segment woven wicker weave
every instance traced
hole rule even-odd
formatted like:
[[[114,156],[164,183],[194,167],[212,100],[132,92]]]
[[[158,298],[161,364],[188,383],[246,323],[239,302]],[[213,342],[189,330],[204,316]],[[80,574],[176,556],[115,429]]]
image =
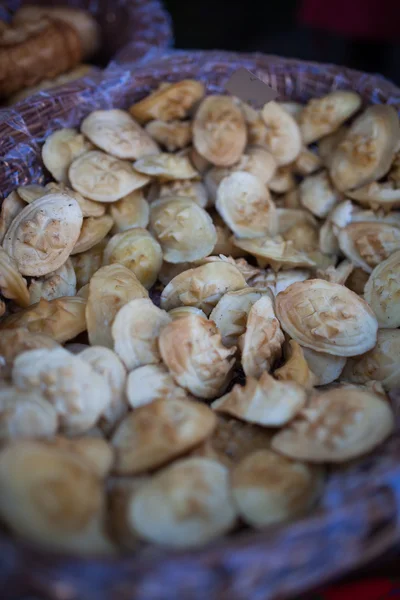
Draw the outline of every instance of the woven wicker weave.
[[[83,560],[42,553],[4,535],[0,539],[0,597],[36,600],[165,600],[171,599],[226,600],[276,599],[298,593],[362,564],[379,555],[400,540],[400,392],[391,394],[398,420],[396,434],[372,455],[335,470],[330,475],[319,511],[311,516],[290,525],[270,528],[264,532],[235,534],[198,551],[182,553],[146,548],[129,557],[113,560]],[[312,64],[260,55],[242,55],[218,52],[171,52],[157,60],[133,67],[112,65],[102,74],[73,83],[58,91],[42,92],[13,110],[0,111],[0,189],[3,197],[16,186],[31,181],[41,182],[46,178],[40,158],[40,144],[49,133],[60,127],[75,126],[91,111],[98,108],[127,107],[133,100],[141,98],[161,81],[174,81],[187,77],[195,77],[205,81],[210,92],[220,92],[232,72],[241,66],[247,67],[278,91],[281,99],[305,100],[337,88],[349,88],[358,91],[366,102],[389,102],[400,109],[400,90],[384,79],[333,66]]]

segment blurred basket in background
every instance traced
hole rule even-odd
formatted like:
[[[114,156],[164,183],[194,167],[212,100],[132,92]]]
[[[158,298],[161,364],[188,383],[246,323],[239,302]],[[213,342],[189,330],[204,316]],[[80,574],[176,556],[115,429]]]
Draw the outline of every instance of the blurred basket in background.
[[[373,454],[331,472],[318,512],[290,525],[272,527],[265,532],[236,534],[194,552],[176,552],[149,548],[119,559],[97,560],[71,558],[38,551],[5,535],[0,537],[0,582],[3,597],[8,599],[35,596],[48,600],[124,600],[194,598],[211,600],[276,599],[300,593],[361,565],[381,554],[400,540],[400,421],[399,417],[395,435]],[[60,88],[39,93],[16,107],[0,111],[0,193],[3,198],[18,185],[45,181],[46,175],[42,165],[40,147],[45,137],[58,128],[77,126],[89,112],[100,108],[127,107],[163,82],[192,78],[200,79],[206,84],[208,93],[221,93],[231,74],[240,67],[246,67],[278,91],[280,100],[289,99],[302,102],[335,89],[351,89],[357,91],[367,103],[391,103],[400,111],[400,90],[383,78],[337,67],[261,55],[244,55],[222,52],[167,52],[152,61],[148,59],[138,65],[136,49],[131,54],[125,46],[120,55],[124,59],[112,62],[106,70]],[[391,393],[397,417],[400,409],[400,393]]]

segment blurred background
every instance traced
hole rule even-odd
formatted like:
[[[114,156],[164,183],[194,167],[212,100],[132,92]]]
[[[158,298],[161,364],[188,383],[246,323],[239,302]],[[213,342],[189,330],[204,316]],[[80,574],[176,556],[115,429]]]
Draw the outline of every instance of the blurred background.
[[[379,73],[400,85],[400,0],[264,0],[163,0],[172,17],[174,24],[176,47],[186,49],[193,48],[255,51],[322,62],[329,62],[373,73]]]

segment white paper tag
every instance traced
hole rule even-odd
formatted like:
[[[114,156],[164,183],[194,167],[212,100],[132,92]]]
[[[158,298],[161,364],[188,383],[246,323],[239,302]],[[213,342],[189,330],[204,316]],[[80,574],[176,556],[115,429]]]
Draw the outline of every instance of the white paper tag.
[[[245,102],[256,108],[261,108],[267,103],[277,98],[278,94],[273,88],[263,82],[255,75],[245,68],[240,68],[239,70],[235,71],[225,86],[225,89]]]

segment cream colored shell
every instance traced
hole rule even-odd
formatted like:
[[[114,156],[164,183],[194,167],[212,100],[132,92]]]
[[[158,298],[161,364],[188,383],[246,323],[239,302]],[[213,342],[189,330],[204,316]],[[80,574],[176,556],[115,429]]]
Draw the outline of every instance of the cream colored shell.
[[[2,491],[0,502],[0,514],[4,522],[17,534],[45,548],[58,551],[73,552],[79,555],[97,555],[114,553],[113,547],[104,534],[105,498],[102,482],[80,458],[71,452],[51,447],[42,442],[25,440],[12,443],[0,452],[0,483]]]
[[[323,165],[322,161],[320,157],[317,153],[313,151],[308,149],[307,147],[303,147],[300,152],[294,164],[294,171],[298,174],[304,177],[312,174],[319,170]]]
[[[244,171],[238,171],[229,175],[222,180],[217,191],[216,208],[226,223],[237,237],[253,238],[277,234],[278,220],[275,206],[271,199],[267,188],[257,177]]]
[[[337,380],[340,376],[346,363],[346,358],[341,356],[336,356],[325,353],[317,352],[309,348],[303,347],[302,350],[304,357],[307,362],[309,368],[316,378],[315,385],[320,386],[329,384]]]
[[[230,167],[214,167],[210,170],[208,175],[211,177],[212,183],[219,184],[223,178],[238,171],[250,173],[259,179],[264,186],[271,180],[275,173],[277,167],[275,159],[271,153],[261,146],[256,145],[252,145],[247,147],[237,163]]]
[[[110,214],[114,222],[112,233],[119,233],[135,227],[139,227],[146,228],[149,222],[150,209],[148,203],[144,198],[142,190],[136,190],[120,200],[110,205]]]
[[[217,240],[217,234],[211,218],[206,211],[189,198],[175,197],[158,200],[151,204],[150,227],[161,246],[165,261],[173,263],[189,262],[200,259],[212,253]]]
[[[338,145],[339,145],[346,135],[348,130],[348,125],[342,125],[332,133],[322,138],[318,141],[318,153],[326,167],[330,168],[331,163],[334,152]]]
[[[294,283],[276,297],[276,313],[283,329],[289,335],[303,346],[308,347],[314,350],[340,356],[354,356],[363,353],[375,346],[378,326],[375,315],[365,301],[345,287],[340,285],[317,279],[313,279],[304,282]]]
[[[13,329],[5,329],[1,331],[0,338],[0,379],[3,378],[9,379],[11,376],[11,371],[15,358],[20,354],[28,350],[42,348],[54,348],[59,347],[58,343],[50,337],[40,333],[32,333],[27,329],[22,327]]]
[[[295,191],[297,183],[294,175],[292,163],[291,165],[278,167],[273,177],[269,180],[268,185],[269,190],[277,194],[282,194],[287,193],[291,191]]]
[[[45,187],[47,191],[45,193],[58,192],[64,192],[69,195],[73,196],[78,203],[81,209],[83,217],[100,217],[104,215],[106,211],[106,207],[104,203],[96,202],[83,197],[80,193],[61,183],[50,182]]]
[[[229,468],[231,468],[247,455],[257,450],[269,448],[274,429],[262,427],[245,422],[221,413],[217,413],[217,426],[213,433],[204,443],[193,450],[190,455],[216,460]]]
[[[109,154],[121,159],[138,159],[145,156],[159,152],[158,146],[151,138],[145,130],[125,111],[118,109],[112,109],[108,110],[100,110],[92,112],[89,116],[84,119],[81,125],[81,131],[100,149]]]
[[[228,292],[242,289],[246,287],[246,281],[236,266],[223,261],[210,262],[195,268],[187,270],[173,278],[170,282],[164,289],[161,296],[161,307],[167,311],[180,306],[193,306],[201,309],[208,316],[223,294]]]
[[[49,301],[42,298],[38,303],[9,316],[4,319],[0,322],[0,331],[4,329],[26,328],[32,333],[38,333],[46,335],[59,343],[63,343],[75,337],[86,330],[86,321],[85,317],[86,299],[79,297],[62,297]]]
[[[236,520],[236,510],[233,504],[230,490],[228,469],[219,463],[205,458],[193,458],[181,460],[157,474],[147,483],[142,486],[134,497],[129,509],[130,525],[144,539],[159,545],[177,548],[191,548],[203,545],[233,528]]]
[[[26,307],[30,304],[29,299],[29,294],[26,280],[21,275],[18,270],[16,262],[0,247],[0,291],[4,298],[13,299],[19,306]]]
[[[161,362],[157,364],[149,364],[138,368],[130,372],[128,376],[126,390],[128,401],[132,408],[136,408],[148,404],[157,400],[163,400],[167,401],[175,398],[180,399],[185,399],[188,397],[187,392],[177,385],[168,370]]]
[[[279,427],[284,425],[292,419],[305,405],[307,396],[305,390],[295,383],[277,381],[265,371],[258,380],[252,377],[247,377],[245,386],[236,384],[229,393],[212,403],[212,408],[219,412],[226,413],[248,422],[268,427]]]
[[[376,266],[366,284],[364,291],[366,300],[374,312],[380,326],[388,328],[396,328],[400,326],[400,250],[395,252],[387,259]]]
[[[188,316],[191,314],[194,314],[206,318],[208,318],[202,310],[195,307],[189,306],[182,306],[175,308],[168,311],[168,315],[174,320]]]
[[[2,243],[5,235],[10,225],[17,215],[25,208],[25,204],[16,191],[13,191],[3,200],[0,209],[0,244]]]
[[[134,228],[114,235],[108,242],[103,254],[103,264],[108,265],[118,263],[124,266],[134,273],[145,288],[149,289],[155,282],[161,268],[163,256],[161,247],[154,237],[146,229],[138,228]]]
[[[175,180],[193,179],[199,176],[199,173],[195,170],[187,157],[179,156],[175,154],[163,153],[155,155],[147,156],[134,162],[134,167],[136,171],[145,175],[156,177],[164,181]]]
[[[51,437],[56,434],[58,426],[58,417],[55,409],[43,396],[40,391],[21,391],[12,386],[0,387],[0,444],[14,439],[29,438]]]
[[[82,212],[76,200],[67,194],[59,193],[54,193],[46,195],[32,204],[27,206],[16,216],[7,232],[3,242],[4,250],[16,261],[20,274],[38,277],[56,270],[67,260],[79,236],[82,223]]]
[[[245,148],[247,140],[247,132],[244,116],[231,97],[219,95],[207,96],[201,103],[195,115],[193,123],[193,144],[198,153],[214,165],[221,166],[232,166],[239,160]]]
[[[285,381],[294,382],[301,386],[305,389],[310,390],[317,384],[318,380],[316,375],[311,370],[305,358],[303,348],[294,340],[292,339],[284,345],[284,353],[286,360],[286,362],[274,372],[274,376],[281,381]]]
[[[365,384],[372,380],[381,382],[384,388],[389,391],[400,387],[400,363],[399,359],[400,345],[400,329],[379,329],[378,334],[377,343],[375,347],[367,353],[357,357],[348,359],[342,374],[342,380],[358,384]]]
[[[278,233],[282,235],[296,226],[307,224],[317,228],[317,221],[313,215],[309,211],[302,208],[277,208],[278,224]]]
[[[127,375],[124,365],[116,353],[109,349],[101,346],[91,346],[79,352],[79,357],[90,364],[97,373],[106,379],[111,391],[111,403],[107,406],[103,412],[100,420],[100,424],[106,433],[110,432],[125,414],[128,408],[125,394],[125,390]]]
[[[254,528],[261,528],[276,523],[288,521],[301,516],[308,512],[316,502],[323,486],[323,471],[298,461],[293,461],[281,456],[270,450],[264,449],[253,453],[244,458],[233,470],[231,479],[233,499],[243,520]]]
[[[301,182],[299,187],[301,204],[313,214],[320,218],[325,218],[340,199],[340,194],[336,191],[331,182],[327,171],[322,171],[318,173],[307,177]]]
[[[285,102],[280,102],[278,103],[281,107],[282,108],[291,115],[297,120],[304,107],[304,104],[298,102],[292,101],[287,101]]]
[[[363,268],[365,271],[371,273],[374,268],[388,258],[395,251],[400,249],[400,226],[392,225],[388,223],[374,222],[356,222],[348,225],[340,231],[338,237],[340,248],[345,256],[356,266]]]
[[[337,146],[331,159],[330,174],[335,185],[339,190],[343,191],[359,187],[379,179],[389,170],[400,136],[399,120],[396,111],[393,106],[379,104],[371,106],[364,111],[353,123],[341,142]]]
[[[266,137],[264,143],[267,149],[271,152],[279,166],[283,166],[293,162],[298,156],[301,150],[302,146],[300,131],[296,120],[284,109],[276,102],[272,101],[265,104],[261,112],[262,118],[267,127]]]
[[[278,320],[275,315],[273,303],[269,295],[264,295],[252,305],[248,314],[245,331],[239,339],[239,346],[241,353],[242,367],[247,377],[252,377],[259,378],[264,371],[269,371],[272,367],[275,361],[281,357],[281,347],[284,341],[284,336]]]
[[[76,255],[91,249],[103,240],[110,231],[113,226],[114,222],[111,216],[107,215],[100,217],[89,217],[83,220],[83,222],[80,235],[70,255]]]
[[[107,203],[114,202],[124,197],[135,190],[144,187],[149,181],[148,177],[137,172],[133,168],[130,162],[118,159],[100,151],[91,151],[74,160],[69,169],[69,177],[72,187],[84,196],[92,200]]]
[[[34,184],[29,184],[17,187],[18,194],[25,202],[29,204],[42,197],[47,193],[46,187],[42,185]]]
[[[188,79],[173,83],[163,83],[154,91],[143,99],[131,106],[129,110],[133,117],[141,123],[145,123],[156,118],[162,121],[170,121],[184,118],[192,107],[204,96],[205,91],[204,84],[198,81]]]
[[[202,398],[211,399],[219,395],[224,389],[228,382],[234,362],[235,347],[228,349],[223,346],[220,333],[214,323],[196,315],[192,315],[172,322],[161,330],[159,341],[159,347],[162,358],[176,382],[195,396]]]
[[[235,246],[256,257],[259,267],[264,268],[268,265],[277,271],[283,268],[306,267],[315,267],[315,261],[306,254],[295,250],[292,241],[285,241],[282,237],[278,236],[274,238],[266,237],[251,239],[244,239],[232,238],[233,242]]]
[[[86,362],[62,348],[42,349],[27,351],[18,356],[13,365],[12,378],[15,385],[22,390],[35,391],[41,392],[46,399],[55,407],[60,419],[60,424],[64,431],[72,433],[79,433],[89,429],[96,424],[102,413],[111,403],[111,390],[105,378],[101,376]]]
[[[221,334],[223,344],[227,347],[237,345],[239,337],[245,332],[249,313],[252,307],[266,292],[254,288],[246,287],[244,289],[224,294],[210,314],[210,320],[214,321]]]
[[[354,190],[348,190],[346,193],[350,198],[363,205],[371,206],[374,210],[381,207],[385,209],[385,210],[400,206],[400,189],[397,182],[389,181],[381,183],[375,181]]]
[[[111,330],[115,351],[121,359],[129,371],[148,364],[155,364],[161,361],[161,358],[158,347],[158,338],[162,329],[172,321],[167,312],[154,305],[150,299],[147,298],[133,299],[120,309],[115,318]]]
[[[34,304],[38,302],[43,298],[49,301],[60,297],[76,296],[76,276],[72,262],[69,258],[59,269],[41,278],[32,280],[29,287],[29,304]]]
[[[115,472],[119,474],[138,474],[160,466],[183,454],[206,439],[212,432],[216,425],[216,417],[208,406],[203,403],[175,398],[167,400],[157,400],[136,409],[124,419],[113,434],[111,441],[116,450]]]
[[[91,345],[98,345],[107,347],[113,349],[113,341],[111,333],[112,324],[116,315],[122,306],[131,300],[138,298],[148,298],[148,291],[143,287],[133,272],[122,265],[115,263],[115,264],[103,267],[98,270],[91,279],[89,285],[89,293],[86,310],[86,320],[89,339]]]
[[[310,144],[334,132],[349,118],[360,109],[362,101],[360,96],[356,93],[350,91],[336,90],[323,97],[311,99],[299,114],[298,120],[302,137],[305,144]]]
[[[94,274],[103,264],[103,252],[108,240],[104,238],[101,242],[87,251],[71,257],[71,260],[75,271],[78,289],[88,284],[91,278]]]
[[[166,122],[159,120],[155,120],[148,123],[145,128],[146,132],[157,142],[166,148],[168,152],[173,152],[189,145],[191,141],[192,137],[191,123],[188,121],[181,121],[177,120]]]
[[[242,111],[244,116],[247,128],[248,138],[248,143],[253,144],[264,145],[267,132],[267,128],[261,116],[260,112],[256,110],[251,106],[245,102],[235,98],[235,100]]]
[[[60,436],[45,440],[46,445],[50,448],[56,448],[73,454],[80,458],[92,472],[102,479],[106,477],[110,472],[114,461],[114,451],[110,443],[98,434],[97,428],[93,428],[80,437],[74,435],[71,438]]]
[[[319,394],[312,397],[300,416],[275,436],[272,441],[272,449],[291,458],[316,463],[330,462],[339,463],[348,461],[371,451],[382,442],[394,431],[394,416],[389,403],[384,399],[364,389],[349,386],[344,389],[340,387]]]
[[[69,128],[65,128],[56,131],[47,137],[42,148],[42,156],[43,162],[46,168],[57,182],[68,183],[68,170],[72,162],[81,155],[93,149],[92,144],[81,134],[79,134],[77,130]]]
[[[303,269],[291,269],[284,271],[280,271],[276,272],[271,269],[259,270],[259,272],[248,281],[248,285],[255,288],[263,290],[269,289],[275,297],[280,291],[284,291],[288,286],[297,281],[302,281],[307,280],[310,276],[310,271]]]
[[[348,260],[344,260],[335,267],[331,265],[325,269],[317,269],[316,274],[317,278],[326,280],[330,282],[339,284],[344,285],[351,274],[355,268],[353,263]]]
[[[192,200],[202,208],[206,207],[208,203],[208,194],[205,186],[201,181],[187,180],[177,180],[171,182],[163,183],[160,187],[158,195],[160,199],[171,197],[183,197]]]

